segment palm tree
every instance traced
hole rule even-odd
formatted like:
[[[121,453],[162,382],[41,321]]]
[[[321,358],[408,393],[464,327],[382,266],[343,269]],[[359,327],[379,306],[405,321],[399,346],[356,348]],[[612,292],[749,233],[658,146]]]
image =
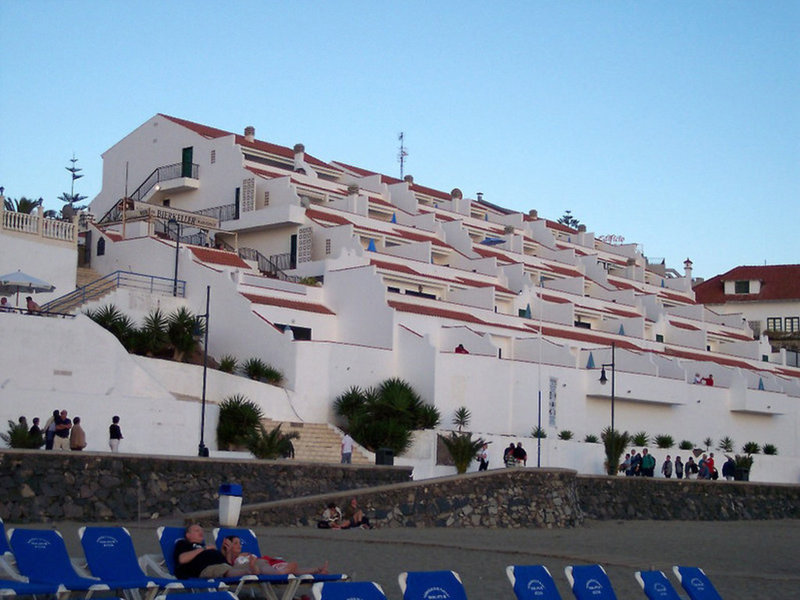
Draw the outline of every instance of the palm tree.
[[[620,459],[625,449],[629,444],[631,437],[627,431],[623,432],[607,427],[601,432],[601,437],[605,446],[607,475],[616,475],[620,463]]]
[[[181,307],[169,315],[168,319],[167,336],[174,349],[174,354],[173,359],[179,362],[183,361],[186,354],[192,353],[196,348],[199,338],[204,332],[204,324],[202,318],[195,315],[185,307]]]
[[[464,406],[460,406],[455,412],[454,417],[452,421],[453,425],[457,426],[459,434],[461,433],[463,428],[467,427],[471,419],[471,412]]]
[[[4,200],[4,209],[8,211],[28,214],[32,214],[35,209],[43,203],[43,199],[33,200],[27,198],[23,196],[17,200],[6,198]]]
[[[233,447],[247,445],[252,436],[258,432],[261,421],[264,417],[261,407],[241,394],[236,394],[224,399],[219,405],[219,419],[216,433],[218,446],[222,449],[229,449]]]
[[[153,356],[162,353],[169,343],[169,338],[167,334],[168,322],[166,318],[160,309],[155,309],[148,314],[145,318],[142,326],[138,332],[138,350],[144,353],[148,356]]]
[[[269,432],[261,425],[259,425],[259,431],[253,433],[247,442],[247,448],[256,458],[263,459],[274,459],[282,457],[287,458],[294,455],[294,449],[291,440],[300,438],[297,432],[282,433],[280,429],[281,425],[279,424]]]
[[[449,437],[440,437],[447,448],[455,464],[458,474],[465,473],[469,465],[476,457],[478,453],[482,448],[485,442],[481,437],[473,441],[471,433],[459,434],[452,432]]]

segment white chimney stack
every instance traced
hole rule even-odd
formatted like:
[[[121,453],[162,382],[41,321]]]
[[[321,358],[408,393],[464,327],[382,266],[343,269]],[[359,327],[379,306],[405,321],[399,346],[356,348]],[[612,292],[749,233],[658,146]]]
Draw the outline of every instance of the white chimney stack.
[[[248,126],[244,128],[244,133],[245,139],[249,142],[254,142],[255,138],[255,128],[252,126]]]

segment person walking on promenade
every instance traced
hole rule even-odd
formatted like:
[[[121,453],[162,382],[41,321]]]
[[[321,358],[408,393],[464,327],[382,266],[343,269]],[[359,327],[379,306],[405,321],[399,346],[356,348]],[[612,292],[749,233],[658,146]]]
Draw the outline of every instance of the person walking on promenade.
[[[119,452],[119,446],[120,442],[123,438],[119,424],[120,420],[120,417],[116,415],[112,417],[112,423],[109,428],[109,447],[113,453]]]

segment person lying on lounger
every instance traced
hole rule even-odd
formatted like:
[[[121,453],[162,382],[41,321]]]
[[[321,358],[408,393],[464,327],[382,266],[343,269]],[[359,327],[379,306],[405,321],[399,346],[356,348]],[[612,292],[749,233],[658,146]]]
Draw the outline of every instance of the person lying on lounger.
[[[328,562],[326,561],[323,566],[316,568],[300,568],[297,562],[290,562],[283,559],[266,556],[259,557],[243,551],[240,537],[232,535],[225,537],[221,547],[221,551],[229,565],[247,567],[252,574],[300,575],[305,574],[328,574]]]
[[[248,566],[232,565],[227,562],[225,556],[213,545],[204,545],[204,529],[199,524],[193,524],[186,528],[185,537],[177,541],[174,548],[175,575],[178,579],[232,577],[254,573]]]

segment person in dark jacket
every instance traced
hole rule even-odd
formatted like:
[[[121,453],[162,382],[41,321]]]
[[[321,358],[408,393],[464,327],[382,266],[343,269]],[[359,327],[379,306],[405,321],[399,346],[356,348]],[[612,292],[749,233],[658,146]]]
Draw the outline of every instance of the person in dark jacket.
[[[733,458],[726,455],[726,460],[722,467],[722,475],[725,479],[730,481],[734,479],[735,467],[735,463]]]

